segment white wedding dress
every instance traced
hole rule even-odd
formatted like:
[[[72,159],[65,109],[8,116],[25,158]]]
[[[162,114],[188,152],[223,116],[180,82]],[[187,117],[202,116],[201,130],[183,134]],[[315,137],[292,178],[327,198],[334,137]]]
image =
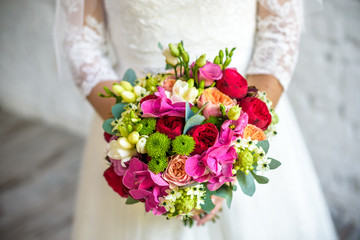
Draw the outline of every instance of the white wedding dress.
[[[65,39],[63,43],[78,86],[86,96],[96,84],[105,80],[118,80],[128,68],[133,68],[139,76],[149,71],[157,72],[164,69],[164,59],[158,47],[158,41],[165,45],[183,40],[186,49],[194,58],[206,52],[209,59],[213,59],[219,49],[237,47],[231,66],[236,68],[243,74],[271,74],[277,78],[286,89],[290,81],[297,57],[301,18],[301,3],[297,0],[148,0],[105,0],[95,7],[86,0],[84,6],[82,1],[58,0],[58,18],[63,16],[66,21],[61,23]],[[144,204],[125,205],[125,201],[109,187],[102,175],[108,164],[104,159],[106,150],[100,118],[96,115],[87,141],[81,175],[74,228],[74,239],[79,240],[101,239],[106,240],[184,239],[188,240],[203,239],[214,240],[229,239],[336,239],[336,235],[315,171],[287,97],[284,93],[276,109],[280,118],[277,137],[272,141],[269,155],[281,161],[283,166],[268,175],[270,182],[266,185],[257,185],[257,189],[253,197],[246,196],[239,189],[235,194],[230,210],[225,205],[216,224],[211,222],[204,226],[191,228],[183,227],[181,221],[170,220],[144,212]],[[105,18],[101,13],[104,6]],[[110,41],[112,48],[107,47]],[[80,12],[80,18],[75,18]],[[112,59],[117,59],[116,65]]]

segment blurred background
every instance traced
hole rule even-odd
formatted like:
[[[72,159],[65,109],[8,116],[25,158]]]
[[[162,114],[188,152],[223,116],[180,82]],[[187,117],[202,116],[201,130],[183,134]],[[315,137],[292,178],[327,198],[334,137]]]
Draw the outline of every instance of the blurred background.
[[[69,239],[70,235],[76,187],[81,161],[82,149],[91,118],[92,110],[71,81],[58,81],[52,35],[55,0],[0,0],[0,178],[0,239]],[[299,62],[288,93],[309,148],[329,206],[340,239],[360,239],[360,149],[358,145],[360,138],[360,0],[327,0],[321,5],[317,0],[306,0],[305,5],[305,16],[306,28],[302,38]]]

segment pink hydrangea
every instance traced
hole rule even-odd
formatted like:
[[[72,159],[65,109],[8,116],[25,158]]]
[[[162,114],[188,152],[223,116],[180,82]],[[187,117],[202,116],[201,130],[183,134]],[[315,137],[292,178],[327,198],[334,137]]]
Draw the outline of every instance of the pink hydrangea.
[[[248,117],[247,113],[243,112],[237,120],[225,120],[221,127],[219,137],[217,143],[216,142],[215,146],[227,145],[230,145],[231,141],[232,141],[239,137],[243,134],[244,130],[248,123]]]
[[[132,158],[129,163],[129,166],[123,177],[123,185],[130,189],[129,193],[134,199],[139,200],[145,203],[145,209],[148,213],[151,209],[155,215],[160,215],[166,212],[164,207],[159,206],[159,198],[168,194],[164,191],[169,188],[168,183],[162,179],[161,174],[155,174],[148,170],[147,165],[143,162],[136,158]]]
[[[185,102],[178,102],[174,103],[167,97],[165,93],[165,89],[162,87],[158,87],[158,92],[157,92],[153,94],[157,97],[155,98],[146,100],[141,103],[141,108],[143,112],[142,118],[143,117],[147,118],[150,117],[154,117],[173,116],[184,117],[185,115],[185,108],[186,110]]]
[[[233,162],[237,157],[236,151],[233,147],[229,146],[216,146],[210,148],[205,152],[200,155],[195,155],[187,159],[185,166],[186,173],[193,177],[194,180],[198,182],[204,182],[209,181],[208,186],[209,190],[214,191],[221,187],[225,182],[229,182],[233,181],[232,176],[233,176],[232,172]]]

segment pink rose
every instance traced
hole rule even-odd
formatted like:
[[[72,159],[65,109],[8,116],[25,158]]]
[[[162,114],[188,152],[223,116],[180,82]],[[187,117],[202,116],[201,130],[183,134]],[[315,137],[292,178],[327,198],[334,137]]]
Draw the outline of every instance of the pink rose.
[[[168,75],[165,80],[163,84],[163,88],[167,91],[172,92],[173,87],[176,81],[176,77],[173,75]]]
[[[172,189],[176,187],[177,186],[183,186],[188,184],[192,182],[192,177],[187,174],[185,170],[185,164],[188,157],[183,155],[175,155],[170,158],[168,165],[168,166],[162,175],[163,179],[169,183],[170,183],[170,188]]]
[[[218,80],[222,78],[222,71],[220,66],[211,62],[207,61],[205,65],[198,70],[198,79],[200,83],[203,79],[205,82],[205,87],[208,87],[212,85],[215,80]],[[193,62],[190,67],[192,69],[194,68],[195,62]],[[192,78],[192,70],[190,73]]]
[[[214,116],[218,117],[222,116],[222,114],[220,108],[220,104],[223,104],[227,110],[236,105],[236,100],[232,99],[228,96],[223,93],[216,88],[208,88],[204,90],[204,91],[200,96],[197,101],[197,105],[200,109],[206,102],[207,104],[205,108],[204,107],[203,114],[207,120],[210,116]]]

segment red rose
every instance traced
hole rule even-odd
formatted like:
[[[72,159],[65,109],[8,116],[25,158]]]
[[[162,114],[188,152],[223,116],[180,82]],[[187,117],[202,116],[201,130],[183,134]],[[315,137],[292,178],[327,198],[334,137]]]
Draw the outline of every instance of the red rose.
[[[129,195],[129,189],[128,189],[123,185],[122,181],[123,177],[117,175],[114,170],[114,168],[112,165],[104,172],[104,176],[109,186],[122,197],[126,199]]]
[[[105,141],[109,143],[111,139],[113,136],[114,135],[109,134],[106,132],[104,132],[104,139],[107,140]]]
[[[223,75],[221,79],[216,82],[216,87],[222,92],[232,98],[240,99],[246,96],[247,92],[248,84],[245,78],[238,73],[236,69],[232,68],[228,68],[223,71]]]
[[[255,97],[248,97],[239,101],[239,105],[242,109],[243,111],[247,113],[249,118],[248,121],[249,124],[252,124],[265,131],[270,124],[272,119],[268,108],[265,103],[261,100]]]
[[[217,139],[218,135],[218,130],[214,124],[210,123],[204,123],[206,124],[199,125],[192,128],[188,131],[187,135],[188,135],[192,136],[195,141],[195,148],[191,155],[200,154],[201,154],[209,148],[213,146],[215,143]]]
[[[140,101],[140,106],[144,101],[152,99],[156,99],[157,97],[153,94],[151,95],[150,95],[143,97]]]
[[[157,120],[156,125],[156,131],[166,134],[170,139],[174,140],[175,138],[176,137],[182,134],[183,129],[184,125],[184,118],[172,116],[165,116]]]

